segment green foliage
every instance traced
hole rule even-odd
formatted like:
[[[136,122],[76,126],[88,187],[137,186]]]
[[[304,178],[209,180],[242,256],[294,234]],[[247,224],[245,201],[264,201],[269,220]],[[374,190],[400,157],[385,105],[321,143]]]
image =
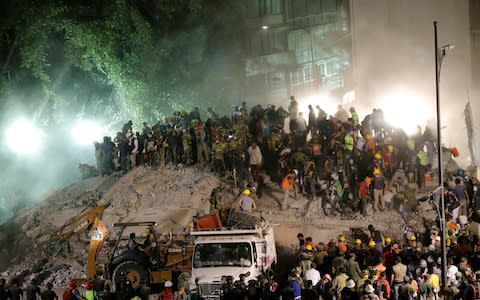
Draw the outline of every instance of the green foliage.
[[[39,0],[32,6],[29,1],[21,0],[17,7],[8,4],[8,15],[14,15],[18,18],[6,18],[0,21],[0,34],[13,31],[18,43],[18,59],[20,66],[28,71],[43,84],[44,98],[55,111],[72,110],[80,113],[108,117],[115,119],[160,119],[174,110],[183,109],[189,110],[201,102],[211,105],[224,97],[222,90],[211,82],[205,82],[218,49],[232,49],[232,62],[242,63],[237,54],[241,35],[244,0],[216,0],[212,1],[192,0],[166,0],[132,1],[123,0],[90,2],[82,1]],[[0,41],[0,47],[8,48],[10,43]],[[233,75],[218,73],[217,77]]]

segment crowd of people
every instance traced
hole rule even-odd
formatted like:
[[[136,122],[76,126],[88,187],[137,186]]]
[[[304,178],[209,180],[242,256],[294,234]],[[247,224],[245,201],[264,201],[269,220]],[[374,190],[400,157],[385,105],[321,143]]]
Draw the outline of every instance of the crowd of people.
[[[307,118],[300,111],[296,99],[292,95],[288,108],[257,105],[249,109],[246,103],[234,108],[230,117],[221,117],[209,107],[205,120],[198,109],[178,112],[156,124],[143,123],[137,132],[132,121],[128,121],[114,138],[104,137],[103,142],[94,142],[98,172],[105,176],[120,171],[125,173],[141,164],[151,168],[162,168],[166,166],[195,166],[209,170],[230,183],[239,190],[239,208],[249,213],[256,209],[255,201],[261,198],[266,175],[282,190],[284,196],[279,208],[288,209],[292,203],[291,194],[300,195],[318,203],[319,211],[326,215],[353,214],[363,217],[394,208],[407,219],[418,210],[417,192],[432,176],[432,166],[439,146],[431,129],[418,127],[416,134],[408,135],[401,129],[391,127],[380,109],[375,109],[361,120],[353,106],[347,111],[339,104],[337,112],[329,117],[320,106],[309,105]],[[436,220],[423,231],[406,228],[404,240],[395,240],[369,225],[369,235],[349,241],[342,235],[332,241],[315,243],[299,233],[298,265],[289,272],[287,281],[283,282],[278,278],[259,278],[248,282],[225,275],[221,295],[222,299],[429,299],[438,299],[439,292],[443,287],[445,299],[480,299],[480,266],[479,217],[476,211],[480,209],[480,183],[460,169],[455,175],[453,184],[445,186],[447,225],[448,268],[444,273],[448,286],[441,287],[442,278],[440,254],[440,220]],[[161,300],[199,299],[201,292],[196,284],[174,289],[167,281]],[[130,299],[134,297],[145,299],[148,288],[144,282],[141,289],[133,290],[127,285],[116,294],[89,286],[103,299]],[[221,196],[225,185],[213,189],[210,201],[212,214],[222,210]],[[0,300],[9,298],[2,293],[7,290],[13,300],[10,287],[0,289]],[[76,289],[76,282],[69,282],[72,291]],[[434,203],[438,197],[438,193],[431,195]],[[86,299],[92,296],[78,295]]]

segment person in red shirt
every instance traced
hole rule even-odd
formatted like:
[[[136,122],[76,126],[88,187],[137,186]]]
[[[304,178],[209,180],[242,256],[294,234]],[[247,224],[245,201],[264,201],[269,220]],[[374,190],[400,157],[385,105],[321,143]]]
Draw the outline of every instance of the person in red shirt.
[[[164,285],[165,289],[159,294],[160,299],[163,300],[173,300],[174,298],[174,294],[172,288],[173,284],[171,281],[167,280]]]
[[[367,207],[368,199],[369,195],[368,190],[372,180],[371,178],[367,176],[360,182],[359,186],[359,190],[358,192],[361,203],[362,208],[361,209],[363,217],[367,216]]]

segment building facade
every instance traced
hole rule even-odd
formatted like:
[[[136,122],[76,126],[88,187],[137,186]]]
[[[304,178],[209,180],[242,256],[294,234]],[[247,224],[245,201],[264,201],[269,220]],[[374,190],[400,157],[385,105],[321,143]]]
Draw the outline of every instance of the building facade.
[[[249,32],[246,44],[246,76],[245,101],[252,103],[273,104],[280,105],[288,103],[289,96],[294,95],[300,100],[315,97],[323,93],[328,93],[333,97],[341,97],[351,86],[351,51],[352,47],[351,36],[350,4],[348,0],[248,0],[248,16]]]

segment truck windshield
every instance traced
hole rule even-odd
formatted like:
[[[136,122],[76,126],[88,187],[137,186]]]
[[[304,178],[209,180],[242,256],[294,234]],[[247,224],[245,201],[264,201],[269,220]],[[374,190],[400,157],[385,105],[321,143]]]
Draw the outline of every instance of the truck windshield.
[[[193,262],[193,268],[231,266],[236,266],[243,267],[252,265],[252,253],[250,243],[243,242],[245,243],[215,243],[197,244],[195,247]]]

